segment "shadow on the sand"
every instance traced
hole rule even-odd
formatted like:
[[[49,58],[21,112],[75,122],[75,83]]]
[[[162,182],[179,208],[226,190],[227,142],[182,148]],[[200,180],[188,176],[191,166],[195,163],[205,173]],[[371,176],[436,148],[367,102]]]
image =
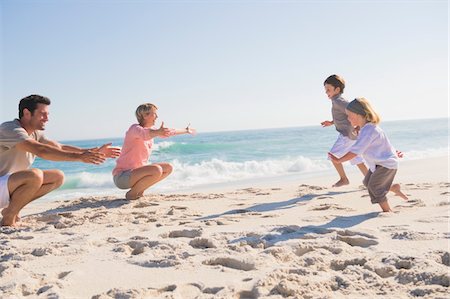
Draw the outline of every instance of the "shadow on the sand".
[[[342,194],[356,192],[360,190],[356,190],[354,191],[346,191],[338,192],[334,191],[321,194],[307,194],[300,197],[280,202],[264,203],[241,209],[234,209],[223,213],[206,216],[196,219],[199,220],[208,220],[221,217],[222,216],[236,214],[241,214],[251,212],[267,212],[271,211],[287,209],[295,207],[296,204],[303,202],[309,201],[317,197],[330,196]]]
[[[257,238],[272,245],[278,242],[286,241],[292,239],[299,239],[304,237],[308,234],[324,234],[336,231],[333,229],[346,229],[357,225],[363,222],[378,216],[382,212],[369,212],[371,213],[349,216],[338,216],[332,220],[322,225],[310,225],[301,227],[296,225],[277,227],[267,234]],[[249,241],[249,239],[254,239],[254,237],[244,237],[231,241],[231,243],[238,243],[242,241]],[[363,233],[358,233],[359,235],[370,238],[372,237]]]
[[[107,209],[114,209],[131,203],[130,201],[122,198],[114,199],[107,199],[85,198],[81,198],[74,203],[70,203],[64,204],[56,208],[48,210],[38,214],[43,215],[63,213],[72,212],[81,210],[86,209],[93,209],[103,207]],[[37,214],[33,214],[33,215],[37,215]]]

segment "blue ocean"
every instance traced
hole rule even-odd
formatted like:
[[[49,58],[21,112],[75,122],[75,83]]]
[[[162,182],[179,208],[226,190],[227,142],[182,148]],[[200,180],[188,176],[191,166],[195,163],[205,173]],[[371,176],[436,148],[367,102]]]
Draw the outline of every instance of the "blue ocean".
[[[164,181],[151,188],[149,192],[176,192],[228,183],[275,178],[281,179],[294,176],[299,179],[308,176],[334,172],[334,168],[327,159],[327,153],[335,141],[338,134],[334,127],[323,128],[319,125],[300,127],[227,132],[204,133],[199,132],[196,136],[183,135],[165,139],[156,138],[153,152],[149,162],[170,162],[174,167],[173,173]],[[449,118],[417,120],[382,122],[381,126],[396,149],[401,150],[404,154],[403,160],[419,159],[449,155]],[[52,162],[37,158],[32,166],[44,169],[60,168],[66,175],[66,181],[60,189],[45,196],[46,199],[67,199],[84,196],[113,195],[123,195],[125,192],[116,188],[113,183],[111,173],[116,161],[111,158],[101,165],[92,165],[75,162]],[[122,146],[123,137],[114,139],[69,141],[60,142],[85,148],[98,146],[111,141],[114,146]]]

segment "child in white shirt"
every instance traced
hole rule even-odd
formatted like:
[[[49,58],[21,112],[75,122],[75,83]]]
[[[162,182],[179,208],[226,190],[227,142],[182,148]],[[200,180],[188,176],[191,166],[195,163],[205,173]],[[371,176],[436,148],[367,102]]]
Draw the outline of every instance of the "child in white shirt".
[[[341,163],[350,160],[359,155],[361,155],[369,166],[369,170],[363,181],[368,190],[372,203],[378,203],[384,212],[388,212],[392,211],[388,203],[386,195],[389,191],[393,191],[397,195],[407,200],[406,196],[400,189],[400,185],[396,184],[392,185],[396,173],[398,168],[398,159],[396,150],[393,148],[383,131],[378,125],[380,121],[380,117],[373,109],[367,99],[363,98],[358,98],[347,104],[346,111],[349,120],[352,126],[361,128],[359,132],[357,140],[348,153],[340,158],[338,158],[329,152],[329,158],[336,163]]]

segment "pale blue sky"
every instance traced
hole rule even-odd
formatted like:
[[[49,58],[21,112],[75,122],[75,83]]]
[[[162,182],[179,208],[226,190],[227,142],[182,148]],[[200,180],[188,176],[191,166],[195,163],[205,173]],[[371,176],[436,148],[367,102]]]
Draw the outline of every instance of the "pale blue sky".
[[[363,95],[371,101],[383,120],[392,120],[448,117],[448,1],[66,1],[13,1],[1,0],[1,81],[0,122],[17,117],[17,104],[22,97],[35,93],[47,96],[52,100],[50,121],[47,126],[47,136],[59,140],[122,137],[131,123],[135,122],[134,111],[140,103],[151,102],[159,106],[160,120],[170,127],[183,127],[189,122],[201,132],[314,125],[331,118],[331,105],[324,92],[323,80],[333,73],[341,74],[348,83],[344,95],[349,100]]]

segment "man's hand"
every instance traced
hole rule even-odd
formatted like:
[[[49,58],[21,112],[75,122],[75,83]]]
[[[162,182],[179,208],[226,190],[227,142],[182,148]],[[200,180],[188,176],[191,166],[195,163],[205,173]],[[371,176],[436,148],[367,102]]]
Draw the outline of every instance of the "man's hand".
[[[321,123],[322,127],[326,127],[330,126],[334,124],[333,121],[324,121],[322,122]]]
[[[105,154],[102,153],[97,150],[96,151],[92,150],[88,150],[80,154],[80,158],[81,162],[87,163],[90,164],[95,164],[97,165],[103,163],[106,159]]]
[[[119,148],[121,147],[112,147],[111,144],[113,143],[108,143],[101,146],[101,147],[96,150],[97,151],[105,155],[106,158],[116,158],[120,156],[121,149]]]

